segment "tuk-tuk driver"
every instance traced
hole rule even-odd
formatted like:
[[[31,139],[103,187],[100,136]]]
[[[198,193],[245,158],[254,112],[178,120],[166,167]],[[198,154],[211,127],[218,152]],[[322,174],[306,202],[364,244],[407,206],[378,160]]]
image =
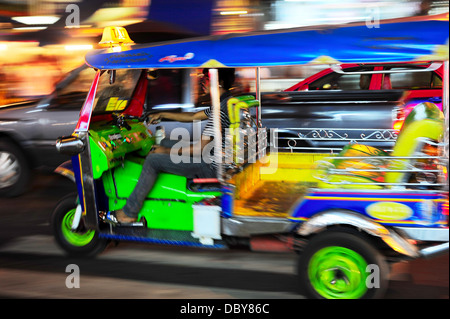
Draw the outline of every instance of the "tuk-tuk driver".
[[[120,210],[108,212],[107,217],[108,221],[115,224],[125,224],[135,222],[147,196],[153,187],[157,177],[160,172],[164,172],[187,177],[188,178],[213,178],[217,176],[216,170],[218,166],[214,161],[214,155],[207,158],[201,156],[205,147],[213,140],[214,132],[213,128],[212,109],[209,108],[203,111],[179,113],[163,112],[149,115],[149,122],[153,123],[163,119],[167,119],[182,122],[191,122],[197,120],[208,120],[201,137],[200,142],[200,153],[198,150],[198,145],[192,143],[189,147],[189,152],[183,151],[181,155],[181,162],[174,163],[171,158],[171,147],[155,146],[150,153],[146,157],[140,177],[133,191],[129,197],[125,206]],[[227,102],[231,95],[230,89],[232,88],[235,78],[235,70],[222,68],[218,70],[219,80],[219,84],[221,107],[220,116],[222,131],[222,147],[225,147],[225,129],[230,126],[230,121],[227,109]],[[209,81],[208,72],[204,70],[201,84],[207,94],[209,92]],[[200,156],[202,159],[193,161],[193,156]]]

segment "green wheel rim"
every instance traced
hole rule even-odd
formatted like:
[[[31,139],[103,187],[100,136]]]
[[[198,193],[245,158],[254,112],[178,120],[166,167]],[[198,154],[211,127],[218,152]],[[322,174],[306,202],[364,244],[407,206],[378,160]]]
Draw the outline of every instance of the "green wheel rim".
[[[94,230],[88,230],[85,232],[74,232],[71,228],[76,209],[73,209],[66,213],[62,221],[61,227],[62,233],[67,242],[74,246],[80,247],[89,244],[92,240],[94,238],[95,232]]]
[[[329,299],[357,299],[363,296],[367,290],[366,280],[368,275],[366,271],[367,263],[361,255],[350,249],[338,246],[330,246],[317,251],[312,257],[308,266],[308,276],[313,288],[322,296]]]

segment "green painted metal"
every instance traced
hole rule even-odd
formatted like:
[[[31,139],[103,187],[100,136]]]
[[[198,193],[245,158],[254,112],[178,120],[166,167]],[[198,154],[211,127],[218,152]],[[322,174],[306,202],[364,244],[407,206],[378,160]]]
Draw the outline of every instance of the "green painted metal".
[[[75,232],[71,230],[72,223],[76,209],[74,208],[66,213],[61,223],[61,230],[64,237],[70,244],[74,246],[79,247],[85,246],[91,242],[95,235],[95,230],[88,230],[85,232]]]
[[[154,143],[154,137],[149,134],[145,125],[134,120],[128,120],[129,129],[119,127],[103,122],[94,123],[90,129],[90,147],[94,179],[102,179],[108,202],[109,210],[117,210],[122,208],[139,180],[145,158]],[[138,218],[146,218],[148,228],[159,229],[186,230],[193,231],[193,204],[207,198],[219,197],[221,192],[196,192],[188,189],[186,177],[162,173],[158,177],[154,186],[144,203]]]
[[[161,173],[158,177],[153,188],[145,201],[138,218],[145,217],[148,228],[156,229],[193,230],[193,204],[207,198],[213,198],[221,195],[221,192],[196,192],[192,191],[187,188],[187,178],[183,176]],[[142,171],[142,164],[143,160],[139,158],[129,160],[125,160],[123,164],[104,174],[103,180],[106,194],[109,199],[109,209],[114,210],[121,209],[126,203],[126,201],[135,187]]]
[[[100,178],[103,173],[109,169],[121,164],[122,160],[125,155],[135,151],[140,155],[146,156],[154,144],[155,140],[150,134],[144,124],[135,120],[129,120],[130,129],[122,128],[113,125],[105,126],[105,122],[94,123],[89,131],[90,135],[90,149],[93,167],[94,180]]]
[[[361,255],[350,249],[338,246],[329,246],[321,249],[314,254],[311,259],[308,268],[308,275],[312,286],[322,297],[330,299],[357,299],[362,297],[367,290],[366,281],[368,275],[366,272],[367,263]]]

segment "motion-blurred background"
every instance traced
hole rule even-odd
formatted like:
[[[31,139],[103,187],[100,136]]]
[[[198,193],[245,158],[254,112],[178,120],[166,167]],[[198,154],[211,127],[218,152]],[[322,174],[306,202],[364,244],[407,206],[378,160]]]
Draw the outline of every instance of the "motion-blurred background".
[[[339,24],[356,21],[375,23],[377,19],[394,18],[448,12],[448,1],[386,0],[343,0],[339,1],[313,0],[0,0],[0,106],[10,103],[46,95],[53,91],[55,83],[66,73],[83,63],[85,53],[96,47],[105,26],[125,26],[136,43],[151,42],[214,34],[222,34],[323,24]],[[277,72],[265,76],[280,79],[294,77],[298,80],[309,75],[307,70],[301,69]]]

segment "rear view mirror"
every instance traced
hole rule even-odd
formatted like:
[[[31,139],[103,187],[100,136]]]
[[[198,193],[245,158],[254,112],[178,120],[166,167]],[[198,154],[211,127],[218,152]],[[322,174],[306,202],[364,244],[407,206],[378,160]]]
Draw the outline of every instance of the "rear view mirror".
[[[110,70],[108,71],[109,73],[109,83],[112,84],[115,82],[116,76],[116,70]]]
[[[154,80],[158,78],[159,77],[159,73],[157,69],[148,69],[147,72],[147,79],[150,80]]]

